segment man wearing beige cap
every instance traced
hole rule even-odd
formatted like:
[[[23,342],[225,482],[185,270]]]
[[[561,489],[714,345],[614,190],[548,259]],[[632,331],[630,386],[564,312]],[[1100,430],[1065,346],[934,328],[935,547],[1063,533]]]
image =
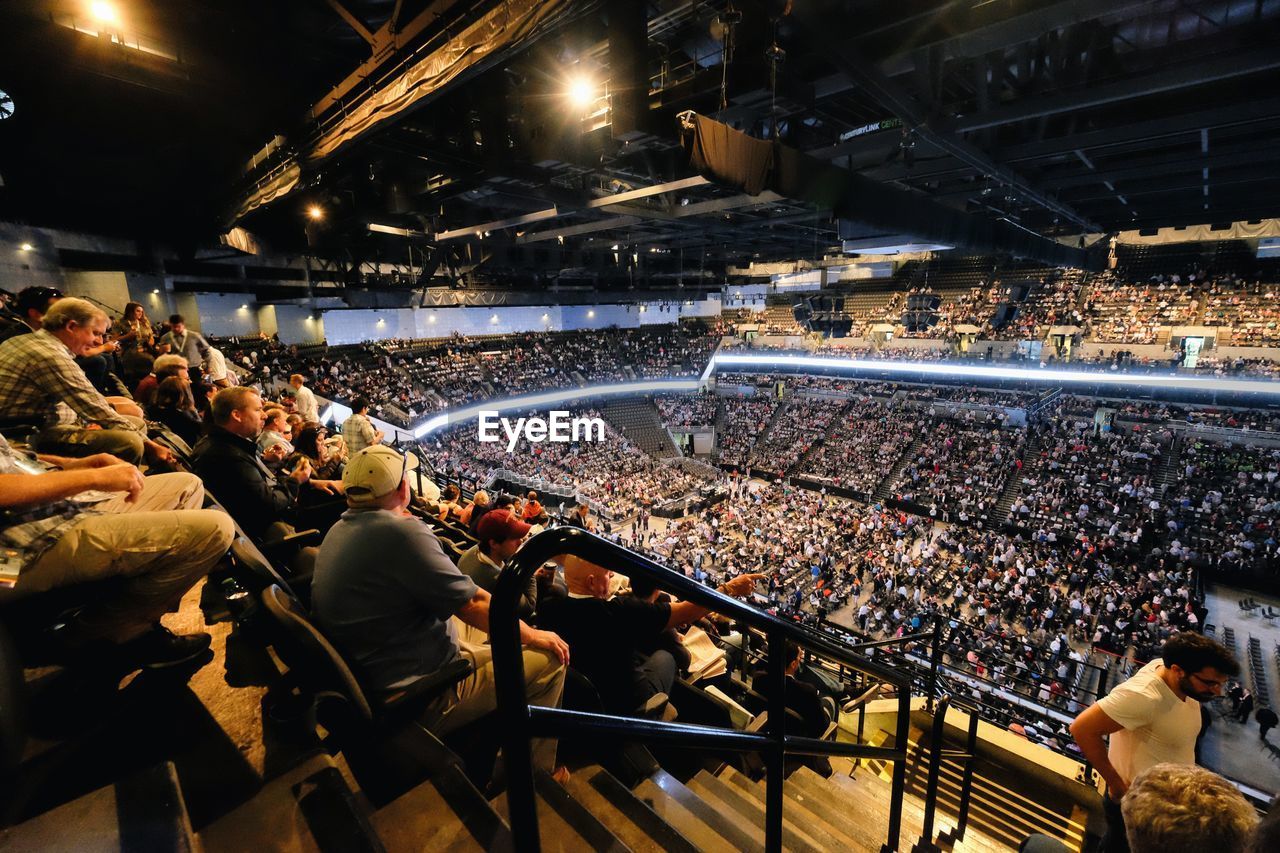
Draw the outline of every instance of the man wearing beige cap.
[[[491,652],[488,646],[460,646],[451,617],[456,616],[465,624],[488,633],[490,596],[448,560],[430,527],[405,512],[411,498],[407,472],[416,468],[417,458],[380,444],[359,451],[348,460],[343,479],[349,509],[326,535],[317,560],[312,589],[313,612],[327,636],[362,675],[365,687],[378,694],[402,689],[464,655],[474,663],[474,673],[426,708],[422,723],[442,736],[495,710],[496,700]],[[545,708],[559,706],[569,651],[568,646],[555,634],[520,623],[528,701]],[[550,772],[554,767],[555,741],[535,742],[535,765]]]

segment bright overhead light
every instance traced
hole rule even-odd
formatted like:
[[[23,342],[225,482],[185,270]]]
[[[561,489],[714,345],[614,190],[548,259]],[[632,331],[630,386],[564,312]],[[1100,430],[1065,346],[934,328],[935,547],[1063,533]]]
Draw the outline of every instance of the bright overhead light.
[[[119,14],[114,5],[104,0],[94,0],[89,5],[89,9],[93,18],[102,23],[114,25],[118,25],[120,22]]]
[[[495,324],[499,322],[499,318],[497,314],[492,314],[490,320],[491,323]]]
[[[161,292],[160,291],[159,289],[153,289],[152,292],[153,295],[157,295]]]
[[[434,323],[438,320],[435,314],[430,314],[428,317],[428,322],[430,323]]]
[[[34,246],[29,243],[25,242],[20,245],[20,250],[23,252],[29,252],[34,250]]]
[[[246,310],[248,309],[248,305],[246,304],[242,304],[239,306],[239,310]]]
[[[307,212],[308,217],[314,220],[319,220],[324,218],[324,210],[318,205],[312,205],[308,207]]]
[[[595,314],[594,310],[589,310],[587,314],[588,318],[594,318]]]
[[[578,108],[585,109],[593,103],[596,97],[595,84],[586,76],[580,73],[570,81],[568,93],[571,103]]]

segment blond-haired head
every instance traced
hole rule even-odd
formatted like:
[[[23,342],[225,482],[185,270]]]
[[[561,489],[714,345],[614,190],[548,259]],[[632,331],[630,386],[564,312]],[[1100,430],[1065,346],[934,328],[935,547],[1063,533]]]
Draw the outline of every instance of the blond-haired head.
[[[1121,806],[1131,853],[1167,853],[1174,850],[1228,851],[1245,849],[1258,822],[1258,814],[1235,786],[1221,776],[1198,766],[1164,763],[1149,767],[1134,779],[1124,797]]]

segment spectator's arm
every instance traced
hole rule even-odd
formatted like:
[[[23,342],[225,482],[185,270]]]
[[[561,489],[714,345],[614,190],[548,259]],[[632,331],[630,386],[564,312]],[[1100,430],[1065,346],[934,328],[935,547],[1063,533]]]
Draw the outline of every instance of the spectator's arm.
[[[1121,730],[1123,726],[1108,716],[1096,702],[1079,715],[1071,724],[1070,731],[1085,758],[1091,763],[1107,783],[1109,794],[1117,803],[1129,787],[1109,760],[1107,746],[1104,737]]]
[[[552,632],[534,629],[522,620],[519,623],[520,638],[522,645],[545,650],[559,659],[562,664],[569,664],[569,647],[559,636]],[[490,632],[489,611],[491,595],[477,586],[474,597],[459,610],[456,614],[461,621],[470,626],[488,633]]]
[[[71,360],[54,359],[33,372],[34,381],[49,397],[65,404],[84,422],[98,424],[104,427],[145,433],[145,426],[140,426],[120,416],[101,393],[94,388],[82,370]]]
[[[91,489],[137,493],[142,489],[142,474],[134,465],[122,464],[99,468],[89,468],[70,471],[52,471],[37,475],[23,474],[0,474],[0,507],[7,508],[35,505],[64,499]]]

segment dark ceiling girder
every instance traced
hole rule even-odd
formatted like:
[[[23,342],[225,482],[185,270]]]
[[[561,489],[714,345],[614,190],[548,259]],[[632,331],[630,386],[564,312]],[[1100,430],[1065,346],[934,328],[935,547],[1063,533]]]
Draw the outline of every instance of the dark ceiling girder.
[[[377,46],[377,39],[361,19],[345,6],[342,0],[327,0],[328,5],[363,39],[372,46]]]
[[[983,113],[951,119],[940,123],[939,130],[951,133],[966,133],[1063,113],[1077,112],[1117,103],[1221,81],[1280,68],[1280,51],[1273,47],[1259,49],[1201,62],[1181,66],[1109,84],[1085,87],[1075,92],[1021,99],[1015,103]]]
[[[1180,152],[1165,156],[1144,158],[1136,163],[1093,171],[1082,171],[1071,174],[1043,176],[1040,181],[1045,186],[1064,188],[1089,185],[1106,181],[1117,182],[1194,171],[1198,172],[1204,168],[1215,169],[1236,167],[1275,160],[1277,154],[1264,146],[1253,143],[1245,143],[1219,149],[1209,156],[1200,156],[1196,153]]]
[[[308,117],[314,119],[323,114],[359,86],[364,85],[406,45],[436,21],[455,4],[458,0],[434,0],[420,13],[402,26],[396,18],[387,21],[374,35],[374,40],[371,44],[372,56],[334,87],[311,108]]]
[[[903,40],[894,44],[892,51],[880,66],[890,77],[911,71],[910,51],[927,46],[939,45],[946,60],[975,58],[987,53],[1002,51],[1022,43],[1034,40],[1047,33],[1105,16],[1123,12],[1131,8],[1150,6],[1149,0],[1066,0],[1058,3],[974,28],[966,32],[939,39]]]
[[[960,247],[979,253],[1006,253],[1051,264],[1084,267],[1097,264],[1101,259],[1045,237],[1015,223],[964,213],[938,203],[923,195],[894,188],[775,143],[751,138],[710,118],[694,115],[683,118],[690,128],[684,141],[694,169],[723,186],[749,190],[770,189],[793,200],[830,208],[838,218],[895,233],[911,235],[930,242]]]
[[[846,73],[872,96],[901,119],[907,129],[914,129],[918,135],[937,148],[966,163],[978,171],[1015,189],[1021,196],[1089,232],[1097,232],[1105,229],[1060,202],[1047,196],[1015,173],[993,161],[977,147],[955,136],[948,130],[935,129],[936,121],[922,109],[920,105],[873,64],[846,46],[839,45],[824,29],[823,20],[802,14],[799,19],[816,43],[817,49],[831,62]]]
[[[1168,138],[1190,133],[1197,133],[1201,130],[1252,124],[1274,118],[1280,118],[1280,98],[1272,97],[1183,114],[1144,121],[1001,148],[992,152],[1004,162],[1014,163],[1066,154],[1078,149],[1089,151],[1117,146]]]

